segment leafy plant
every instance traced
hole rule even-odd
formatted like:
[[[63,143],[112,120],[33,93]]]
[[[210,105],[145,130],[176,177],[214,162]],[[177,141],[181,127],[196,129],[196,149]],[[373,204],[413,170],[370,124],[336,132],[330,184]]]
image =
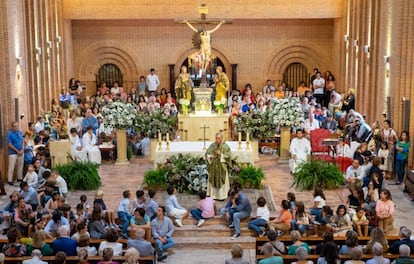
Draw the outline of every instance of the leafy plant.
[[[240,184],[242,188],[261,188],[262,186],[262,180],[266,177],[262,168],[257,168],[251,165],[248,165],[246,166],[241,167],[240,172],[237,179],[235,180]]]
[[[86,161],[81,162],[81,161],[72,160],[72,162],[65,164],[58,164],[55,168],[64,179],[67,183],[70,190],[96,190],[101,184],[101,180],[98,172],[99,164]]]
[[[165,189],[167,185],[167,179],[166,177],[167,171],[161,168],[159,169],[155,169],[147,171],[144,175],[144,183],[147,185],[148,189],[161,190]]]
[[[309,190],[313,189],[317,186],[327,189],[331,189],[343,184],[343,175],[336,164],[329,163],[325,161],[321,160],[309,160],[311,161],[304,162],[299,165],[296,172],[293,175],[294,181],[293,186],[299,189],[305,190]]]

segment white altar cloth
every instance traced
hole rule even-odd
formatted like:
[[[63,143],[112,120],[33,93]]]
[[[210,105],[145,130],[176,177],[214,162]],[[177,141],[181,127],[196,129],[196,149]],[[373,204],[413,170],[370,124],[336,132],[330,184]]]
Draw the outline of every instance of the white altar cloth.
[[[178,141],[170,142],[170,150],[166,150],[166,142],[163,140],[161,150],[157,149],[159,148],[158,142],[155,151],[155,158],[154,165],[156,168],[158,164],[162,164],[166,162],[167,158],[173,155],[181,153],[182,154],[191,154],[196,155],[200,157],[204,157],[206,151],[212,142],[212,141],[205,141],[206,150],[203,150],[204,144],[202,141],[193,141],[195,142],[187,141]],[[254,164],[254,157],[252,148],[250,143],[249,148],[250,149],[246,149],[246,142],[241,142],[241,150],[238,150],[238,141],[226,141],[230,148],[231,149],[232,157],[235,158],[237,157],[237,162]]]

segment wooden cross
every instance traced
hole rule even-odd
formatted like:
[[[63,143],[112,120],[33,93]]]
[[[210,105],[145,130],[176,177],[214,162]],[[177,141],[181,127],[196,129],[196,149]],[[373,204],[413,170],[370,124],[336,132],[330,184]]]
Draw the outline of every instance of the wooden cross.
[[[199,128],[202,129],[203,129],[203,139],[204,143],[203,150],[206,150],[206,129],[210,128],[208,127],[206,127],[205,124],[201,127]]]

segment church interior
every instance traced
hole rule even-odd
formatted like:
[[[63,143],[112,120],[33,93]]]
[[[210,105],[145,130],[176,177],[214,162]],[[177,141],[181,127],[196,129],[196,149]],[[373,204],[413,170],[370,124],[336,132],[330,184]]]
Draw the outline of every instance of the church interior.
[[[211,36],[211,52],[215,59],[213,64],[220,65],[227,74],[231,89],[243,89],[248,82],[254,94],[262,91],[267,79],[271,80],[276,88],[283,80],[295,92],[301,81],[308,82],[316,67],[322,72],[330,71],[335,77],[335,89],[342,94],[347,94],[350,88],[355,90],[355,110],[362,114],[369,124],[377,120],[381,123],[385,119],[390,119],[395,130],[414,132],[414,123],[410,117],[414,114],[414,0],[291,0],[248,0],[230,1],[208,0],[121,0],[0,0],[1,21],[0,50],[0,78],[3,94],[0,98],[0,170],[5,181],[7,177],[8,147],[6,136],[12,122],[17,120],[20,131],[27,131],[29,122],[35,122],[38,115],[51,109],[53,100],[58,100],[62,88],[68,88],[69,79],[81,80],[83,99],[95,94],[102,81],[111,84],[117,80],[127,93],[138,84],[141,76],[147,76],[151,69],[155,69],[160,81],[159,89],[174,90],[174,84],[182,66],[190,66],[189,57],[197,51],[192,42],[193,32],[183,21],[188,21],[197,28],[202,26],[212,30],[221,20],[226,21]],[[205,14],[200,14],[200,7],[204,3],[209,11]],[[413,168],[412,146],[407,166]]]

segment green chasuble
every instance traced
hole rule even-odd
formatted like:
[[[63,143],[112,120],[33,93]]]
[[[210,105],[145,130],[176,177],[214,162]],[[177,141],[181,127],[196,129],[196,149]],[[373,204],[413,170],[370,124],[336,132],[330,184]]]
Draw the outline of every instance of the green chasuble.
[[[227,144],[223,142],[223,143],[219,145],[215,142],[209,146],[206,152],[206,158],[208,162],[208,169],[209,175],[208,179],[210,184],[216,188],[220,188],[225,182],[227,176],[228,178],[228,168],[231,163],[231,152],[230,148]],[[216,151],[219,149],[221,151],[222,155],[216,155]],[[215,157],[211,157],[212,154]]]

